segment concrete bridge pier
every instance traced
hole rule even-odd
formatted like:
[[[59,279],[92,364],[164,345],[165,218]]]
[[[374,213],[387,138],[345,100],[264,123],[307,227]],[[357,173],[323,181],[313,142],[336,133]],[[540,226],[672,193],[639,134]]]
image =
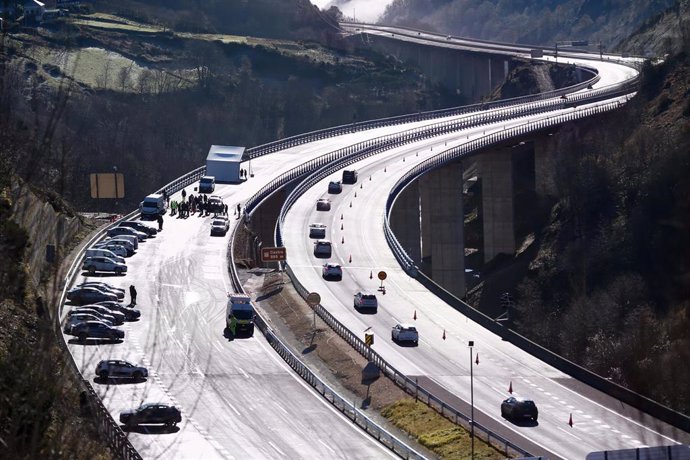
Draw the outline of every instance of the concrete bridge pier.
[[[431,260],[431,278],[437,283],[456,296],[462,298],[466,295],[464,248],[464,214],[462,196],[462,165],[458,163],[453,163],[424,175],[420,180],[420,191],[422,215],[422,257],[428,254]]]
[[[403,248],[416,264],[421,263],[421,224],[419,182],[414,180],[398,195],[393,206],[390,217],[390,222],[391,228],[396,238]]]
[[[500,254],[514,254],[516,249],[514,219],[513,155],[512,148],[508,147],[482,152],[479,156],[479,164],[482,183],[482,208],[484,251],[484,262],[487,263]]]

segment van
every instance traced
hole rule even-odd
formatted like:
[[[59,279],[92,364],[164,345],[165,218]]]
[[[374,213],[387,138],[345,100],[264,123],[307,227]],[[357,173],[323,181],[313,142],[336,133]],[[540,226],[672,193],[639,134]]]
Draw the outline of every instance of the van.
[[[137,237],[129,237],[125,235],[122,235],[115,237],[105,240],[109,243],[114,243],[124,245],[128,252],[134,253],[138,247],[138,241],[135,241]]]
[[[200,180],[198,188],[198,193],[210,193],[214,192],[215,188],[215,176],[203,176]]]
[[[151,194],[146,197],[140,204],[139,209],[142,217],[151,217],[155,218],[166,213],[165,204],[165,197],[161,194]]]
[[[101,248],[93,248],[91,249],[87,249],[85,253],[85,258],[98,257],[104,257],[109,258],[117,262],[125,264],[125,259],[117,255],[110,250]]]

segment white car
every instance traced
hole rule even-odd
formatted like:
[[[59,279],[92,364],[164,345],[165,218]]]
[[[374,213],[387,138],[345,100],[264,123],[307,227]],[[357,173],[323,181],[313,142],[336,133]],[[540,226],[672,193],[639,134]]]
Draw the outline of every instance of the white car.
[[[70,310],[70,314],[82,312],[88,312],[95,313],[100,316],[108,319],[116,325],[120,325],[124,323],[126,316],[121,312],[112,310],[106,307],[101,305],[92,304],[88,304],[83,306],[73,308]]]
[[[332,246],[330,240],[317,240],[314,244],[314,250],[313,252],[316,257],[327,258],[331,257],[332,251]]]
[[[109,250],[119,257],[126,257],[130,255],[126,247],[123,246],[123,245],[112,242],[107,241],[105,242],[98,243],[92,247],[97,248],[105,249]]]
[[[84,260],[82,269],[87,271],[93,275],[96,271],[107,272],[113,272],[119,275],[123,274],[127,272],[127,267],[125,264],[117,262],[109,258],[103,257],[89,257]]]
[[[411,325],[407,324],[401,324],[399,323],[392,327],[391,337],[394,342],[408,342],[418,345],[418,333],[415,327]]]
[[[115,359],[110,359],[108,360],[101,360],[97,365],[95,371],[96,375],[103,380],[107,380],[111,378],[125,378],[135,380],[140,380],[149,376],[147,368],[141,366],[137,366],[127,361]]]
[[[339,264],[333,263],[325,263],[322,268],[322,277],[325,279],[331,279],[342,280],[342,268]]]
[[[218,217],[213,219],[211,223],[211,235],[225,235],[229,229],[229,222],[227,218],[222,218]]]
[[[312,223],[309,227],[309,237],[314,238],[321,239],[326,237],[326,231],[327,225],[320,223]]]

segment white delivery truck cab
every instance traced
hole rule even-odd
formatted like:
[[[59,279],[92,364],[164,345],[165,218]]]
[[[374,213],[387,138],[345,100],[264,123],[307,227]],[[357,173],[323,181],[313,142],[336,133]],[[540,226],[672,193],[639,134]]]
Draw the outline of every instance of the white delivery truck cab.
[[[139,207],[142,217],[146,217],[146,216],[155,218],[161,215],[165,214],[166,210],[165,205],[165,200],[163,194],[150,194],[141,202]]]

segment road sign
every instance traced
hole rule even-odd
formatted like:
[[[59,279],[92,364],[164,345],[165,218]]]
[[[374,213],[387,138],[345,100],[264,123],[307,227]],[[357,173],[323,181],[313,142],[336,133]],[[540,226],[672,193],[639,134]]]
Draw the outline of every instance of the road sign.
[[[310,292],[312,293],[309,293],[306,299],[308,304],[311,306],[314,306],[319,304],[321,300],[321,298],[319,294],[315,292]]]
[[[90,174],[91,198],[100,199],[119,199],[125,197],[124,177],[122,173],[112,172],[114,173],[94,173]]]
[[[261,248],[261,258],[262,262],[267,262],[286,261],[286,247],[269,247],[267,248]]]
[[[387,275],[385,271],[381,271],[379,272],[378,273],[378,279],[382,281],[386,279]]]
[[[374,344],[374,334],[372,333],[365,333],[365,344],[370,347],[371,346]]]

